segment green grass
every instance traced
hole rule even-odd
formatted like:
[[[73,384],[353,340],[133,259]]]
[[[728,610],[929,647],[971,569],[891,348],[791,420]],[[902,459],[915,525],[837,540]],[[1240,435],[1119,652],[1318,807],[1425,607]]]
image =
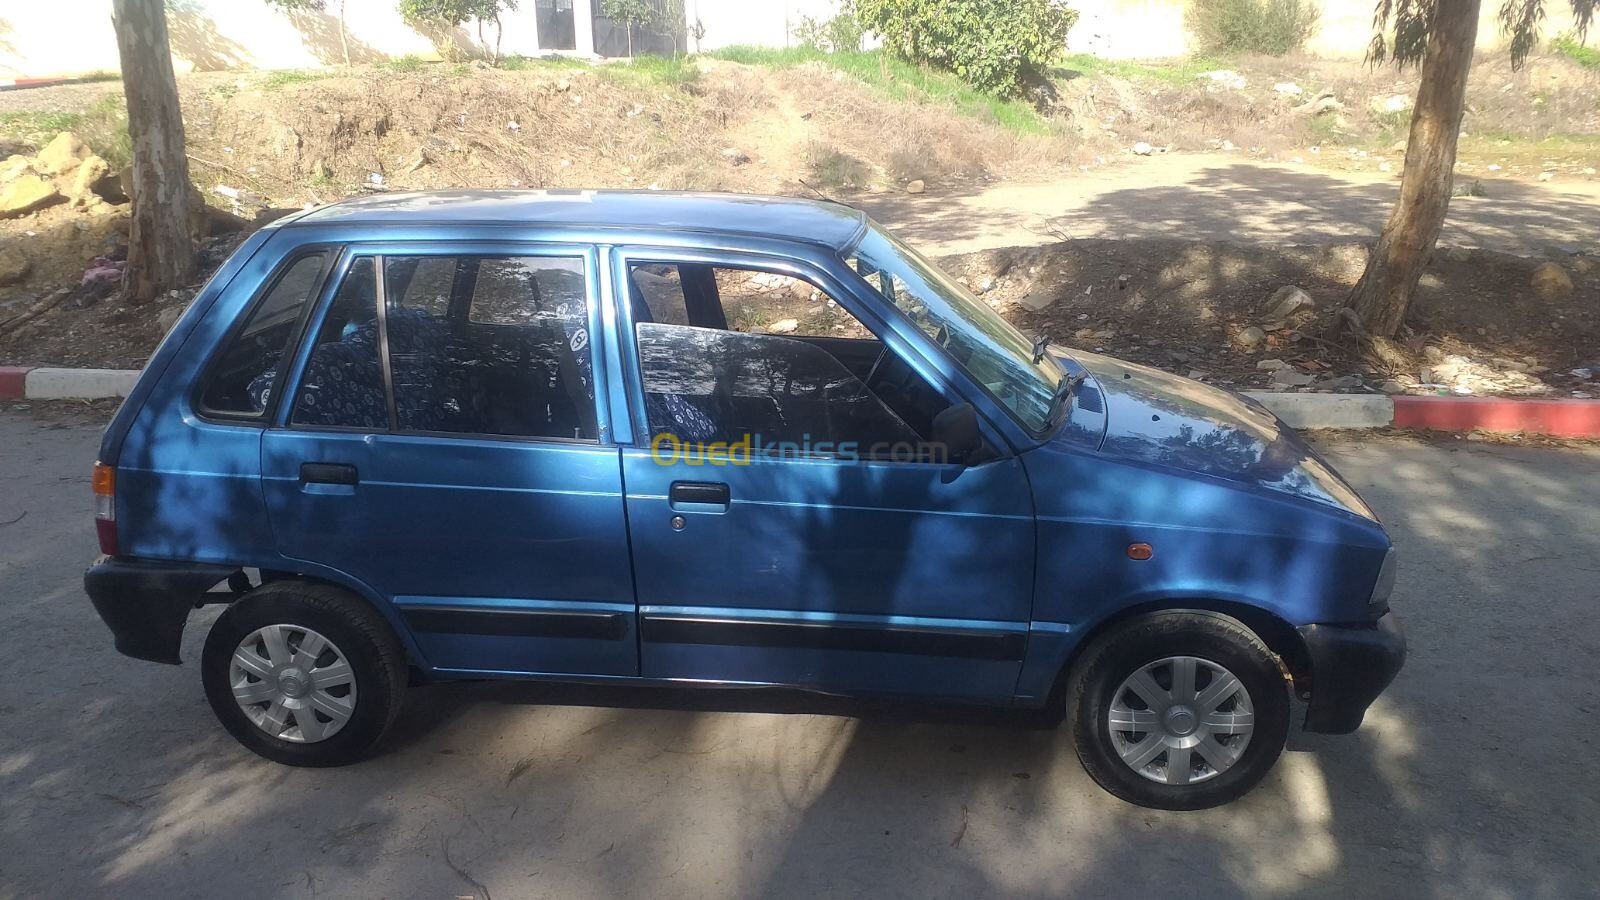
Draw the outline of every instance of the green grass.
[[[121,95],[106,95],[82,111],[28,111],[0,113],[0,135],[23,139],[42,145],[61,132],[71,131],[115,169],[131,163],[131,140],[128,135],[126,110]]]
[[[384,61],[379,66],[385,70],[396,73],[413,73],[419,71],[424,65],[422,58],[414,54],[407,54],[400,57]]]
[[[1564,34],[1555,38],[1552,42],[1552,48],[1559,54],[1566,57],[1587,68],[1600,69],[1600,50],[1586,46],[1578,41],[1573,35]]]
[[[986,121],[1016,133],[1031,134],[1051,134],[1051,125],[1026,102],[998,98],[973,88],[954,75],[910,64],[877,51],[827,53],[815,48],[770,49],[735,45],[709,54],[715,58],[751,65],[782,69],[817,62],[836,68],[894,99],[939,103],[951,106],[964,115]]]
[[[59,111],[39,111],[0,112],[0,129],[18,136],[76,130],[85,118],[83,113]]]
[[[701,74],[697,64],[690,56],[639,56],[625,62],[616,62],[595,67],[595,71],[602,76],[627,84],[650,86],[690,87],[699,80]]]
[[[1131,80],[1155,80],[1173,84],[1190,84],[1202,73],[1228,67],[1224,61],[1202,55],[1159,62],[1108,59],[1086,54],[1071,54],[1055,67],[1052,74],[1068,78],[1090,75],[1104,74]]]
[[[293,85],[321,80],[332,76],[330,73],[318,71],[294,70],[278,70],[269,73],[262,81],[260,86],[265,90],[276,90]]]
[[[580,69],[590,68],[591,64],[585,60],[571,57],[553,56],[537,57],[509,56],[500,60],[498,68],[507,71]]]

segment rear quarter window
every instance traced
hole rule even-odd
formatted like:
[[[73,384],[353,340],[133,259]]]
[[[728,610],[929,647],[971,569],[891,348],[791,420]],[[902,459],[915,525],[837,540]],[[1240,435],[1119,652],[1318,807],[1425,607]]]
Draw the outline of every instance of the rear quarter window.
[[[254,303],[242,326],[232,333],[211,363],[200,398],[202,410],[206,413],[233,417],[255,417],[264,413],[283,374],[284,363],[307,307],[321,285],[331,250],[319,250],[298,256],[279,269],[268,288]]]

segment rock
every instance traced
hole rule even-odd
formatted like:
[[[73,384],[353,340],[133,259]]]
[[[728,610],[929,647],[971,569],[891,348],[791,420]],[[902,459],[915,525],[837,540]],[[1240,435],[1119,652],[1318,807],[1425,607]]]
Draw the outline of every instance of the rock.
[[[1337,391],[1350,391],[1360,387],[1364,382],[1359,376],[1353,375],[1332,378],[1323,382],[1320,386]]]
[[[775,335],[788,334],[797,330],[799,326],[798,320],[791,318],[777,321],[771,324],[765,329],[766,333]]]
[[[185,306],[178,305],[165,308],[160,311],[157,316],[158,325],[162,334],[169,332],[184,312]]]
[[[58,135],[38,153],[33,162],[33,168],[40,173],[49,176],[57,176],[69,173],[92,154],[89,148],[75,135],[69,132],[63,132]]]
[[[1381,161],[1378,166],[1378,171],[1385,173],[1390,173],[1393,169],[1391,164],[1387,161]]]
[[[1143,156],[1151,156],[1154,152],[1154,148],[1151,144],[1141,141],[1134,144],[1131,149],[1132,154]]]
[[[1273,372],[1270,381],[1272,385],[1287,387],[1303,387],[1312,384],[1315,380],[1314,376],[1296,371],[1292,367],[1286,366]]]
[[[924,180],[920,179],[909,181],[905,186],[905,192],[908,194],[921,194],[925,193],[926,187]]]
[[[28,174],[14,180],[0,192],[0,219],[17,217],[47,206],[60,200],[62,195],[53,184],[33,174]]]
[[[95,206],[104,201],[97,188],[113,173],[110,165],[100,157],[92,155],[80,163],[73,174],[71,185],[68,190],[68,196],[72,205],[77,208],[86,208]]]
[[[1057,294],[1041,292],[1042,293],[1031,293],[1024,296],[1018,301],[1023,307],[1033,312],[1039,312],[1051,306],[1057,299]]]
[[[1344,105],[1331,92],[1323,92],[1291,110],[1297,114],[1307,116],[1316,116],[1328,113],[1341,113],[1344,109]]]
[[[1315,301],[1304,290],[1297,286],[1285,286],[1278,289],[1269,299],[1265,320],[1272,322],[1286,322],[1298,313],[1315,309]]]
[[[31,159],[20,155],[13,155],[0,162],[0,184],[6,183],[30,171],[31,167]]]
[[[1287,363],[1280,359],[1273,358],[1271,359],[1265,359],[1258,361],[1256,368],[1259,370],[1269,370],[1274,371],[1288,367]]]
[[[1563,267],[1553,261],[1543,263],[1534,270],[1531,279],[1531,284],[1540,297],[1548,301],[1554,301],[1564,299],[1570,296],[1574,289],[1573,281]]]
[[[1369,102],[1369,109],[1375,114],[1390,114],[1408,111],[1412,108],[1413,100],[1409,95],[1401,94],[1395,94],[1385,97],[1373,97]]]
[[[26,279],[31,270],[31,260],[18,248],[14,246],[0,247],[0,287],[19,283]]]
[[[1403,138],[1392,143],[1389,148],[1391,152],[1399,153],[1403,153],[1407,150],[1408,144],[1408,139]]]
[[[1266,336],[1264,330],[1255,326],[1248,326],[1240,331],[1235,339],[1235,343],[1242,348],[1249,350],[1257,348],[1264,343]]]
[[[1273,88],[1276,93],[1294,96],[1297,96],[1303,93],[1303,89],[1293,82],[1281,82],[1274,84]]]
[[[1397,394],[1404,393],[1406,389],[1405,385],[1396,380],[1391,379],[1383,381],[1380,387],[1380,391],[1385,394]]]
[[[564,78],[557,81],[555,85],[556,92],[564,93],[569,91],[572,85],[570,80]]]
[[[1214,70],[1202,73],[1197,77],[1208,80],[1215,85],[1241,91],[1246,88],[1248,84],[1247,80],[1240,74],[1232,70]]]
[[[1197,369],[1190,369],[1188,372],[1186,377],[1192,380],[1200,380],[1206,377],[1210,373]]]
[[[751,157],[746,153],[737,147],[726,147],[721,150],[720,154],[726,162],[734,166],[739,166],[751,162]]]
[[[1537,177],[1537,181],[1542,182],[1548,182],[1553,181],[1555,175],[1551,172],[1541,172]]]
[[[984,294],[994,289],[996,282],[994,276],[985,275],[977,280],[973,287],[973,291],[977,294]]]

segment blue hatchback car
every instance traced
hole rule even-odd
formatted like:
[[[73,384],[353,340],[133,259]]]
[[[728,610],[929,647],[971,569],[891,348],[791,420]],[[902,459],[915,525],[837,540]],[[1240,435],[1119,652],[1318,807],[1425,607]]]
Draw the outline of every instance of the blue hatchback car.
[[[86,590],[125,655],[175,664],[190,609],[225,603],[200,652],[201,680],[221,724],[249,749],[287,765],[342,765],[367,755],[395,721],[407,683],[456,677],[724,686],[777,686],[1062,710],[1085,768],[1107,790],[1134,803],[1171,809],[1215,806],[1248,792],[1278,759],[1290,726],[1292,692],[1304,700],[1306,729],[1349,733],[1401,667],[1405,641],[1389,606],[1395,555],[1381,524],[1353,489],[1289,429],[1253,401],[1147,368],[1028,339],[905,244],[850,207],[782,198],[671,193],[475,191],[379,196],[327,206],[274,223],[248,239],[211,279],[161,345],[104,435],[94,479],[102,557],[85,575]]]

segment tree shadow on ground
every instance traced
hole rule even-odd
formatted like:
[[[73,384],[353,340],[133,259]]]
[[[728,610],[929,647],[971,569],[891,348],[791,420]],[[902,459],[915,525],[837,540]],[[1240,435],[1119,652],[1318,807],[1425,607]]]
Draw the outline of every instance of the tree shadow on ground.
[[[170,49],[173,57],[190,62],[196,71],[216,71],[252,65],[253,57],[248,48],[222,34],[215,20],[206,14],[205,8],[194,0],[165,0]]]
[[[361,64],[376,63],[387,59],[388,55],[352,35],[346,22],[342,38],[340,21],[337,15],[325,10],[297,10],[288,14],[289,21],[300,34],[308,50],[324,65]],[[345,55],[348,47],[348,61]]]

